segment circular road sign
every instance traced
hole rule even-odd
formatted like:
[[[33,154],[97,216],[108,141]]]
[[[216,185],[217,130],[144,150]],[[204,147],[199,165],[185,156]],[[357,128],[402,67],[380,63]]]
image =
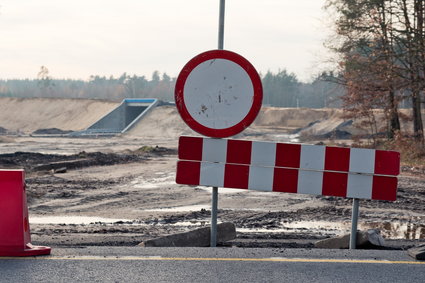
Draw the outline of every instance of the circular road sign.
[[[261,79],[252,64],[243,57],[233,52],[225,50],[212,50],[200,54],[193,58],[184,66],[177,79],[175,90],[175,100],[177,108],[182,118],[191,129],[203,135],[216,138],[228,137],[240,133],[254,121],[261,107],[263,94]]]

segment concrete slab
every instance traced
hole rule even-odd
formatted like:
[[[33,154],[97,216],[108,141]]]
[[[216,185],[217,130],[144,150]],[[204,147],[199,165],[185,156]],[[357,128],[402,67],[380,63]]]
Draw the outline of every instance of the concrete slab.
[[[371,229],[364,231],[357,231],[357,235],[356,248],[361,249],[377,249],[385,247],[385,242],[384,238],[380,235],[380,231],[376,229]],[[345,235],[338,237],[321,240],[315,243],[315,247],[319,248],[328,249],[348,249],[350,240],[350,234],[345,234]]]
[[[412,257],[417,260],[425,260],[425,244],[423,244],[416,247],[412,248],[408,250],[408,254]]]
[[[211,231],[210,227],[207,227],[183,233],[175,234],[146,241],[138,245],[148,247],[206,247],[210,246],[210,235]],[[225,222],[217,225],[217,243],[222,243],[236,238],[236,231],[234,223]]]

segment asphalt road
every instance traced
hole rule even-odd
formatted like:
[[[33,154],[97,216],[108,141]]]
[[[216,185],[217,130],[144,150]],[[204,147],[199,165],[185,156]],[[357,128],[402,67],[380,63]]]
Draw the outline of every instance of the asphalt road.
[[[253,249],[231,248],[154,248],[132,247],[80,247],[82,248],[53,249],[51,256],[24,258],[0,258],[0,282],[345,282],[425,282],[425,262],[415,261],[404,251],[327,250],[313,249]]]

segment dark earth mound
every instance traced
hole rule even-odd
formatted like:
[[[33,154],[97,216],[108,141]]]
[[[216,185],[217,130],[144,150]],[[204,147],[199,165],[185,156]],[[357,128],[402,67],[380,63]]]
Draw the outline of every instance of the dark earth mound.
[[[64,135],[72,132],[74,131],[66,131],[56,128],[48,128],[44,129],[39,129],[31,133],[34,135]]]
[[[164,155],[165,154],[175,154],[175,150],[162,147],[143,147],[138,150],[124,153],[113,153],[87,152],[83,151],[77,154],[71,155],[65,155],[47,154],[28,152],[17,152],[10,154],[0,154],[0,168],[15,169],[23,169],[28,172],[42,171],[46,171],[63,167],[70,169],[80,168],[92,166],[99,166],[110,165],[134,162],[145,160],[151,157]]]

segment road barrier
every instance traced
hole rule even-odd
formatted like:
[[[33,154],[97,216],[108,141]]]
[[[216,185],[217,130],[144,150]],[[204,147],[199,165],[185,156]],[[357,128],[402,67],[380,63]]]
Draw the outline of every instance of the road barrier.
[[[179,142],[179,157],[176,182],[180,184],[211,186],[266,191],[296,193],[353,198],[396,201],[397,180],[395,176],[399,174],[399,167],[400,157],[398,152],[369,149],[349,148],[285,143],[255,142],[245,140],[217,139],[181,136]]]
[[[182,136],[179,140],[178,158],[176,180],[177,184],[210,186],[276,192],[299,193],[305,194],[353,198],[352,236],[357,229],[358,205],[358,199],[365,199],[395,201],[397,192],[397,177],[400,166],[400,156],[399,152],[359,148],[333,147],[329,146],[285,143],[259,142],[255,141]]]
[[[51,247],[39,246],[33,246],[31,243],[30,229],[28,217],[28,212],[25,188],[25,175],[24,170],[0,170],[0,252],[0,256],[25,256],[48,255],[51,251]]]

